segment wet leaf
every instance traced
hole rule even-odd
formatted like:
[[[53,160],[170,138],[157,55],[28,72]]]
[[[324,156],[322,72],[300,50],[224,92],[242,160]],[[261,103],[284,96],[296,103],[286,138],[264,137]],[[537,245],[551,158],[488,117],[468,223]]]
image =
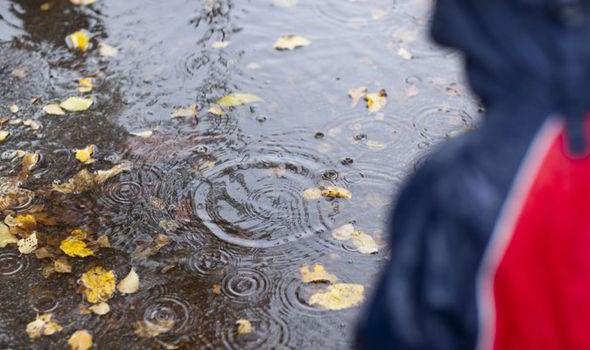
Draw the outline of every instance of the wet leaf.
[[[65,115],[65,111],[57,104],[47,104],[43,109],[43,110],[46,114],[53,115]]]
[[[160,249],[169,244],[171,240],[167,235],[159,234],[155,239],[155,240],[147,245],[142,246],[138,247],[136,251],[133,253],[133,257],[138,258],[145,258],[156,254]]]
[[[327,186],[323,188],[322,187],[321,194],[323,197],[334,198],[345,198],[349,199],[353,197],[352,196],[351,192],[347,189],[341,187],[335,186]]]
[[[82,149],[76,149],[74,150],[75,158],[79,161],[84,164],[89,164],[94,162],[96,160],[92,158],[96,148],[94,145],[89,145]]]
[[[118,49],[106,43],[102,42],[98,44],[99,52],[101,56],[110,58],[115,57],[118,55]]]
[[[73,257],[82,257],[82,258],[94,255],[94,252],[88,248],[86,243],[81,239],[77,237],[70,237],[63,240],[60,244],[60,249],[67,255]]]
[[[68,341],[68,344],[71,350],[87,350],[91,348],[93,344],[92,335],[88,331],[84,330],[78,330],[72,334]]]
[[[85,30],[79,30],[65,37],[67,47],[73,50],[78,50],[84,52],[89,48],[90,42],[90,33]]]
[[[303,197],[307,200],[314,200],[318,199],[322,197],[322,191],[320,188],[314,187],[316,188],[311,188],[304,190],[303,195]]]
[[[87,301],[94,304],[107,301],[112,297],[115,290],[115,286],[116,280],[113,271],[109,271],[101,267],[95,267],[86,272],[81,276],[80,281],[83,287],[82,291]]]
[[[60,273],[71,273],[72,271],[72,267],[67,258],[62,256],[54,262],[54,271]]]
[[[117,286],[117,290],[122,294],[132,294],[137,292],[139,288],[139,277],[133,268],[132,268],[126,277],[119,282]]]
[[[134,333],[138,336],[144,338],[152,338],[168,332],[173,328],[175,323],[173,319],[160,319],[162,320],[146,321],[139,321],[135,323],[135,329]]]
[[[332,236],[334,239],[346,241],[352,238],[352,235],[355,230],[354,226],[351,224],[346,224],[337,228],[332,231]]]
[[[28,214],[26,215],[18,215],[14,217],[10,215],[6,216],[4,220],[5,224],[10,227],[14,227],[24,232],[30,232],[35,229],[37,225],[37,221],[33,215]]]
[[[92,78],[87,77],[83,77],[78,79],[78,91],[84,93],[86,93],[92,91],[93,87],[93,82]]]
[[[293,7],[297,4],[297,0],[273,0],[272,2],[274,6],[285,8]]]
[[[100,303],[90,306],[88,309],[94,313],[100,316],[104,315],[110,312],[110,307],[108,303],[104,302],[100,302]]]
[[[121,173],[131,169],[130,163],[123,163],[106,170],[100,170],[93,173],[88,171],[87,169],[83,169],[80,171],[66,182],[61,184],[54,184],[52,188],[55,191],[63,193],[81,193],[91,189],[103,183],[109,179]]]
[[[21,170],[20,175],[21,179],[26,179],[29,175],[31,171],[32,170],[33,170],[38,163],[40,159],[40,154],[36,152],[26,152],[23,157],[21,165]]]
[[[153,135],[153,131],[151,130],[145,130],[141,131],[131,131],[130,134],[134,136],[144,138],[148,138],[152,136]]]
[[[316,264],[311,267],[305,265],[300,268],[301,277],[302,283],[323,282],[328,282],[333,283],[337,280],[336,276],[327,272],[324,267],[320,264]]]
[[[233,107],[263,101],[261,98],[255,95],[247,93],[232,93],[223,97],[216,101],[216,104],[223,107]]]
[[[387,101],[387,94],[385,90],[381,89],[379,92],[375,93],[368,93],[365,97],[365,101],[366,101],[369,112],[374,113],[378,111],[384,107],[386,105]]]
[[[221,116],[225,114],[225,112],[221,106],[217,105],[213,105],[208,109],[208,113],[210,113],[217,116]]]
[[[246,319],[240,319],[236,321],[237,326],[237,334],[242,335],[251,333],[254,329],[250,321]]]
[[[174,231],[180,227],[180,225],[176,220],[172,220],[166,219],[168,220],[160,220],[159,222],[159,226],[163,229],[168,232],[170,232]]]
[[[15,244],[18,242],[18,238],[13,235],[12,234],[9,229],[4,223],[0,223],[0,248],[4,248],[5,247],[9,244]]]
[[[221,293],[221,285],[219,284],[214,284],[212,287],[212,293],[217,295],[221,295],[222,291]]]
[[[9,110],[13,113],[17,113],[19,110],[19,108],[16,104],[12,104],[9,108]]]
[[[36,259],[40,259],[38,260],[45,259],[53,259],[55,258],[55,254],[46,247],[40,247],[42,248],[39,248],[34,252]]]
[[[90,108],[93,103],[93,100],[89,98],[74,97],[70,97],[62,102],[58,105],[63,109],[71,112],[75,112],[84,111]]]
[[[96,0],[70,0],[70,1],[72,4],[81,6],[88,5],[92,4],[96,2]]]
[[[42,336],[48,336],[61,331],[62,327],[58,324],[52,320],[52,314],[48,313],[46,314],[42,314],[37,316],[35,320],[27,324],[26,331],[30,338],[33,339],[38,338]]]
[[[348,90],[348,96],[350,97],[352,101],[351,106],[354,107],[357,105],[361,98],[363,98],[367,95],[368,91],[367,87],[361,86],[363,87],[352,88]]]
[[[195,117],[197,114],[197,108],[195,104],[192,105],[186,108],[182,108],[176,109],[173,112],[171,116],[173,118],[184,118]]]
[[[42,11],[49,11],[51,9],[52,5],[52,3],[48,2],[44,2],[46,3],[41,4],[39,9]]]
[[[229,44],[231,42],[227,41],[216,41],[211,44],[211,46],[212,48],[217,49],[221,49],[226,48]]]
[[[402,47],[400,47],[397,52],[398,55],[402,58],[406,60],[411,60],[413,57],[412,53],[407,49]]]
[[[35,131],[40,129],[42,126],[41,124],[36,121],[32,119],[26,119],[23,121],[23,125],[30,127],[31,129]]]
[[[287,34],[280,37],[275,43],[273,47],[278,50],[292,50],[296,48],[303,47],[310,45],[311,41],[304,37],[299,35],[293,34]]]
[[[378,249],[376,243],[372,237],[365,233],[356,229],[352,234],[351,237],[352,242],[355,246],[358,251],[363,254],[373,254],[378,252]]]
[[[17,243],[18,249],[21,254],[29,254],[33,252],[37,247],[38,242],[36,234],[36,232],[34,232],[26,238],[20,239]]]
[[[108,236],[104,235],[100,235],[96,241],[97,245],[101,248],[110,248],[111,246]]]
[[[0,130],[0,142],[2,142],[6,140],[10,135],[10,132],[5,130]]]
[[[332,310],[340,310],[357,306],[363,302],[364,296],[364,286],[356,284],[339,283],[326,287],[328,288],[323,291],[318,292],[310,296],[309,303],[311,305],[317,305],[323,309]]]

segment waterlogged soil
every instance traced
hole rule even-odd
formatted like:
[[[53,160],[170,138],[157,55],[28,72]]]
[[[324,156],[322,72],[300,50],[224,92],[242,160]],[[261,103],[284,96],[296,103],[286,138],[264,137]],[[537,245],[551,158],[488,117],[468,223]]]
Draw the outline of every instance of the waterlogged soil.
[[[31,197],[2,213],[1,217],[38,211],[55,222],[42,230],[39,248],[65,238],[73,228],[83,228],[95,236],[106,235],[112,247],[98,249],[92,257],[70,259],[72,273],[46,273],[53,260],[20,253],[12,243],[0,251],[0,348],[65,348],[72,332],[83,328],[92,334],[95,348],[129,348],[342,349],[350,347],[360,306],[333,311],[310,303],[310,295],[326,288],[328,283],[302,283],[301,266],[319,263],[341,283],[364,285],[365,300],[373,291],[373,283],[389,254],[385,222],[399,187],[429,150],[448,139],[475,127],[478,111],[460,78],[459,56],[430,44],[426,34],[430,0],[99,0],[89,6],[76,6],[65,0],[53,0],[42,10],[43,0],[0,1],[0,116],[13,120],[31,119],[41,125],[37,130],[21,123],[6,121],[1,127],[11,135],[0,144],[0,178],[17,178],[23,166],[15,151],[39,152],[40,159],[22,185]],[[118,282],[133,267],[141,279],[138,292],[127,295],[116,294],[108,301],[111,311],[102,316],[80,312],[80,305],[90,305],[79,290],[80,275],[97,265],[114,272]],[[128,161],[132,168],[83,193],[60,194],[50,190],[52,185],[64,183],[82,169],[103,170]],[[379,252],[368,255],[349,241],[336,240],[331,234],[334,229],[349,223],[374,239]],[[73,95],[94,100],[89,110],[58,116],[44,114],[43,107]],[[362,98],[354,107],[348,90],[365,85],[371,93],[386,89],[387,105],[371,114]],[[254,94],[264,101],[225,109],[221,116],[207,112],[217,99],[234,92]],[[32,340],[25,330],[38,314],[48,313],[64,328],[60,332]],[[349,189],[353,198],[304,199],[305,189],[329,185]],[[92,34],[89,50],[82,53],[67,48],[65,37],[82,28]],[[272,48],[278,37],[292,32],[310,40],[309,46],[283,51]],[[71,151],[95,144],[94,164],[81,164]],[[158,334],[138,336],[137,324],[166,325]],[[78,78],[91,76],[95,89],[85,93],[77,92]],[[196,105],[196,116],[170,118],[175,109]],[[170,243],[148,254],[137,254],[154,245],[160,234],[169,238]],[[100,41],[117,48],[117,55],[103,56],[98,50]],[[251,321],[249,331],[238,330],[238,319]],[[18,112],[9,109],[16,103]]]

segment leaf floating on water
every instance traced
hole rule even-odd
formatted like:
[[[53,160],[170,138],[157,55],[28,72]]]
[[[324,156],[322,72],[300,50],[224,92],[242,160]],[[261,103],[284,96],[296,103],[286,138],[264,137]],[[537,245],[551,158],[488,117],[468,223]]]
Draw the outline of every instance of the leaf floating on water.
[[[75,175],[66,182],[61,184],[54,184],[52,188],[55,191],[63,193],[81,193],[91,189],[103,183],[109,179],[121,173],[131,169],[130,163],[123,163],[106,170],[100,170],[93,173],[88,171],[87,169],[82,169]]]
[[[10,231],[8,227],[4,223],[0,223],[0,248],[4,248],[5,247],[9,244],[15,244],[18,242],[18,238],[13,235]]]
[[[3,142],[4,141],[9,137],[10,133],[9,131],[1,130],[0,131],[0,142]]]
[[[365,233],[356,229],[352,234],[351,238],[353,243],[358,251],[363,254],[374,254],[378,252],[377,244],[372,237]]]
[[[246,319],[240,319],[236,321],[237,326],[237,334],[242,335],[251,333],[254,329],[250,321]]]
[[[369,112],[374,113],[378,111],[384,107],[386,105],[387,101],[387,94],[385,90],[381,89],[379,92],[375,93],[368,93],[365,97],[365,101],[366,101]]]
[[[186,108],[181,108],[174,110],[171,117],[174,118],[183,118],[196,117],[197,113],[197,108],[195,104],[192,105]]]
[[[318,199],[322,197],[322,191],[321,189],[316,187],[317,188],[311,188],[304,190],[303,195],[303,197],[307,200],[314,200]]]
[[[293,7],[297,4],[297,0],[273,0],[273,5],[278,7],[285,8]]]
[[[39,8],[40,10],[46,12],[44,11],[49,11],[51,9],[52,5],[52,3],[50,2],[46,2],[42,4],[41,4]]]
[[[110,248],[111,246],[108,236],[104,235],[102,235],[96,240],[96,244],[101,248]]]
[[[37,221],[33,215],[28,214],[26,215],[18,215],[15,217],[9,215],[5,217],[4,221],[7,226],[18,229],[19,231],[26,232],[30,232],[35,229],[37,225]]]
[[[67,258],[62,256],[58,259],[54,261],[54,265],[53,267],[55,272],[62,273],[71,273],[72,271],[72,267]]]
[[[106,43],[102,42],[101,41],[98,45],[99,50],[99,54],[104,57],[110,58],[115,57],[118,55],[118,49]]]
[[[280,37],[275,43],[273,47],[278,50],[282,51],[283,50],[293,50],[296,48],[308,46],[311,44],[311,41],[304,37],[299,35],[293,34],[287,34]]]
[[[30,338],[33,339],[38,338],[42,336],[48,336],[61,331],[62,327],[58,324],[52,320],[52,314],[42,314],[38,316],[35,320],[27,324],[26,331]]]
[[[38,163],[40,159],[40,154],[36,152],[26,152],[23,157],[21,165],[21,170],[20,175],[21,179],[26,179],[29,175],[31,171],[32,170],[33,170]]]
[[[231,42],[227,41],[216,41],[211,44],[211,46],[212,48],[217,49],[221,49],[226,48],[229,44]]]
[[[21,254],[29,254],[33,252],[37,247],[38,242],[36,234],[36,232],[34,232],[26,238],[20,239],[17,243],[18,249]]]
[[[208,113],[210,113],[217,116],[221,116],[225,114],[225,113],[222,107],[218,105],[213,105],[208,109]]]
[[[41,124],[32,119],[26,119],[23,121],[23,125],[30,127],[31,129],[35,131],[40,129],[41,128]]]
[[[43,110],[46,114],[53,115],[65,115],[65,111],[57,104],[47,104],[43,109]]]
[[[352,198],[352,193],[347,189],[341,187],[335,186],[327,186],[323,188],[322,187],[321,194],[323,197],[334,198],[344,198],[348,199]]]
[[[232,93],[223,97],[216,101],[216,104],[223,107],[234,107],[252,103],[264,101],[261,98],[255,95],[246,93]]]
[[[332,236],[334,239],[341,240],[345,241],[351,239],[353,234],[355,230],[354,226],[351,224],[346,224],[337,228],[332,231]]]
[[[67,36],[65,40],[67,47],[73,50],[78,50],[84,52],[89,48],[90,42],[90,33],[85,30],[79,30]]]
[[[407,49],[402,47],[398,49],[397,54],[402,58],[406,60],[411,60],[413,57],[412,53]]]
[[[69,97],[69,98],[62,102],[58,105],[63,109],[72,112],[78,112],[88,110],[93,103],[93,100],[89,98],[73,97]]]
[[[9,108],[9,110],[13,113],[17,113],[19,110],[19,108],[16,104],[12,104]]]
[[[101,267],[95,267],[86,272],[81,276],[80,280],[83,288],[82,291],[87,301],[94,304],[107,301],[112,297],[115,290],[115,277],[113,271],[108,271]]]
[[[117,286],[117,290],[122,294],[132,294],[137,292],[139,288],[139,277],[133,268],[132,268],[126,277],[119,282]]]
[[[75,158],[79,161],[84,164],[89,164],[94,162],[96,160],[92,158],[92,157],[95,151],[96,146],[92,145],[88,145],[88,146],[82,149],[76,149],[74,150],[75,156]]]
[[[84,93],[86,93],[92,91],[93,87],[93,82],[92,78],[87,77],[83,77],[78,79],[78,91]]]
[[[70,338],[69,337],[68,344],[71,350],[87,350],[91,348],[93,344],[92,335],[88,331],[84,330],[79,330],[74,332]]]
[[[363,87],[352,88],[348,90],[348,96],[350,97],[352,101],[351,106],[354,107],[357,105],[361,98],[363,98],[367,95],[368,91],[367,87],[361,86]]]
[[[100,303],[93,305],[87,308],[91,311],[95,314],[96,314],[100,316],[107,314],[109,311],[110,313],[110,307],[108,303],[104,302],[100,302]]]
[[[93,251],[87,247],[87,244],[81,239],[77,237],[70,237],[63,240],[60,244],[60,249],[67,255],[73,257],[82,257],[82,258],[94,255]]]
[[[139,321],[135,323],[135,329],[134,333],[138,336],[144,338],[152,338],[168,332],[174,327],[175,321],[172,319],[157,319],[153,321]]]
[[[363,302],[364,296],[364,286],[356,284],[337,283],[339,284],[329,285],[326,290],[318,292],[312,295],[309,300],[309,305],[317,305],[322,308],[328,310],[340,310],[358,306]]]
[[[151,130],[146,130],[142,131],[131,131],[130,134],[134,136],[144,138],[148,138],[152,136],[153,135],[153,131]]]
[[[150,243],[146,246],[142,246],[138,247],[136,251],[132,255],[136,258],[145,258],[154,255],[159,252],[160,248],[161,249],[172,241],[167,235],[159,234],[154,241]]]
[[[88,5],[92,4],[96,2],[96,0],[70,0],[70,1],[72,4],[81,6]]]
[[[300,268],[301,277],[302,283],[324,282],[328,282],[333,283],[337,280],[336,276],[327,272],[324,267],[320,264],[315,264],[310,270],[309,266],[305,265]]]

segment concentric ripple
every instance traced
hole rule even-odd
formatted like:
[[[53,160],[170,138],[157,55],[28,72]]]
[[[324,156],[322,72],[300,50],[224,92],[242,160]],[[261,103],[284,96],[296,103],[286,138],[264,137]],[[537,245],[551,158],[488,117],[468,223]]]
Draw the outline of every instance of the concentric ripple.
[[[259,308],[249,309],[233,313],[234,318],[228,318],[227,322],[224,326],[222,335],[223,347],[227,349],[284,349],[289,348],[290,336],[289,328],[286,320],[283,319],[279,313]],[[236,319],[244,319],[250,321],[253,330],[247,334],[238,334]]]
[[[419,132],[422,137],[430,141],[435,141],[443,139],[450,136],[454,133],[473,128],[475,124],[474,118],[466,111],[454,107],[441,105],[437,106],[421,106],[409,112],[413,127]]]
[[[258,270],[247,268],[240,268],[226,275],[223,279],[221,285],[221,291],[223,295],[235,302],[242,303],[250,303],[255,302],[263,298],[268,291],[270,285],[270,281],[268,277],[265,273]]]
[[[20,255],[16,253],[12,252],[0,252],[0,277],[14,277],[19,274],[22,273],[28,269],[30,263],[28,255]]]
[[[223,272],[228,269],[233,268],[237,265],[238,259],[236,255],[228,250],[218,246],[205,246],[198,249],[198,252],[188,257],[185,267],[190,273],[194,273],[198,275],[205,276],[215,275]]]
[[[311,1],[312,8],[322,20],[326,20],[347,28],[359,30],[366,30],[374,33],[386,29],[393,18],[395,14],[397,1],[393,0],[385,0],[371,1],[367,0],[353,1],[344,1],[347,3],[344,7],[341,0],[326,0],[322,1]]]
[[[309,298],[322,287],[326,287],[322,284],[306,284],[302,282],[300,277],[296,271],[292,271],[291,273],[285,273],[274,286],[273,295],[278,298],[280,303],[286,310],[287,314],[292,315],[302,315],[314,317],[321,317],[326,315],[326,311],[311,305],[308,302]]]

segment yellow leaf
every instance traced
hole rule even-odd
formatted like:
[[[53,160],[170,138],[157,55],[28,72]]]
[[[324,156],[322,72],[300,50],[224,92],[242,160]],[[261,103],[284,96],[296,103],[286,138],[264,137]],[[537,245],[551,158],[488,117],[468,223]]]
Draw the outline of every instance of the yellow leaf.
[[[351,224],[346,224],[342,226],[337,228],[332,231],[332,237],[338,240],[343,240],[345,241],[351,239],[353,233],[354,233],[355,229],[353,225]]]
[[[237,326],[238,326],[237,330],[237,334],[248,334],[252,332],[254,328],[253,327],[250,321],[246,319],[240,319],[236,321]]]
[[[36,234],[34,231],[31,235],[26,238],[20,239],[17,243],[18,249],[21,254],[29,254],[33,252],[37,247],[38,242]]]
[[[197,114],[197,109],[195,104],[192,105],[186,108],[183,108],[175,109],[172,114],[172,118],[182,118],[195,117]]]
[[[328,282],[333,283],[337,280],[336,276],[327,272],[324,267],[320,264],[315,264],[310,270],[309,266],[305,265],[300,268],[301,277],[302,283],[323,282]]]
[[[344,188],[336,186],[326,186],[321,190],[321,194],[323,197],[334,198],[348,198],[346,199],[352,198],[352,195],[350,191]]]
[[[212,49],[213,48],[218,49],[226,48],[229,44],[231,42],[227,41],[216,41],[211,44]]]
[[[96,2],[96,0],[70,0],[71,3],[75,5],[83,6],[84,5],[88,5],[92,4]]]
[[[372,237],[365,233],[356,229],[352,234],[351,238],[352,242],[360,253],[365,254],[373,254],[378,252],[378,249],[376,243]]]
[[[385,90],[381,89],[379,92],[375,93],[368,93],[365,97],[365,101],[366,101],[369,112],[374,113],[378,111],[384,107],[386,105],[387,101],[387,94]]]
[[[78,91],[85,93],[92,91],[93,87],[93,83],[92,78],[87,77],[83,77],[78,79]]]
[[[69,48],[73,50],[75,49],[84,52],[89,48],[90,40],[90,33],[85,30],[80,30],[71,34],[66,37],[66,44]]]
[[[317,188],[311,188],[304,190],[303,195],[303,197],[307,200],[314,200],[318,199],[322,197],[322,190],[316,187]]]
[[[92,335],[88,331],[84,330],[78,330],[72,334],[68,341],[68,344],[71,350],[87,350],[91,348],[93,344]]]
[[[12,113],[17,113],[19,111],[19,107],[15,104],[12,104],[9,108]]]
[[[146,130],[142,131],[131,131],[130,134],[134,136],[144,138],[148,138],[152,136],[153,135],[153,131],[151,130]]]
[[[54,265],[53,267],[55,272],[62,273],[71,273],[72,269],[71,265],[67,259],[67,258],[62,256],[58,259],[54,261]]]
[[[110,308],[109,304],[105,302],[101,302],[101,303],[96,304],[89,307],[88,309],[92,311],[93,313],[98,315],[101,316],[107,314],[109,311],[110,313]]]
[[[6,140],[10,134],[10,132],[5,130],[0,130],[0,142],[2,142]]]
[[[101,235],[96,241],[99,247],[104,248],[109,248],[111,247],[108,236],[104,235]]]
[[[30,127],[31,129],[35,131],[40,129],[42,125],[36,121],[32,119],[26,119],[23,121],[23,125]]]
[[[139,278],[137,274],[133,268],[132,268],[126,277],[119,282],[117,286],[117,290],[122,294],[132,294],[137,292],[139,288]]]
[[[51,9],[52,5],[50,2],[46,2],[40,5],[40,10],[43,11],[49,11]]]
[[[293,34],[287,34],[280,37],[276,42],[273,47],[278,50],[292,50],[296,48],[301,47],[307,46],[311,44],[311,41],[304,37],[299,35]]]
[[[348,96],[351,98],[352,102],[352,107],[354,107],[357,105],[361,98],[363,98],[367,95],[368,91],[367,87],[361,87],[348,89]]]
[[[106,43],[102,42],[98,44],[99,48],[99,54],[104,57],[114,57],[118,55],[118,49]]]
[[[32,152],[26,152],[23,157],[21,165],[21,177],[27,177],[32,169],[36,166],[40,159],[40,154],[36,152],[30,153]]]
[[[216,104],[223,107],[233,107],[242,105],[247,104],[263,101],[261,98],[255,95],[246,93],[232,93],[223,97],[216,101]]]
[[[43,109],[43,110],[46,114],[53,115],[65,115],[65,113],[63,109],[57,104],[47,104]]]
[[[88,171],[87,169],[83,169],[80,171],[66,182],[61,184],[54,184],[52,188],[55,191],[63,193],[81,193],[91,189],[103,183],[109,179],[121,173],[131,169],[130,163],[123,163],[113,167],[113,168],[106,170],[100,170],[93,173]]]
[[[317,305],[324,309],[331,310],[340,310],[357,306],[361,304],[364,298],[364,285],[340,283],[338,284],[330,285],[323,291],[318,292],[312,295],[309,300],[309,305]]]
[[[214,115],[219,116],[224,115],[225,113],[222,107],[218,105],[213,105],[208,109],[208,113],[210,113]]]
[[[9,244],[14,244],[18,242],[18,239],[11,233],[9,229],[4,223],[0,223],[0,248],[4,248],[5,247]]]
[[[92,156],[95,151],[95,146],[93,145],[88,145],[88,146],[82,149],[76,149],[74,150],[75,156],[75,158],[79,161],[84,164],[89,164],[94,162],[96,160],[92,159]]]
[[[135,323],[135,329],[134,333],[138,336],[144,338],[151,338],[156,337],[171,330],[174,326],[175,322],[174,319],[157,319],[153,321],[139,321]]]
[[[83,287],[83,293],[87,301],[94,304],[106,301],[112,297],[115,290],[115,277],[113,271],[108,271],[101,267],[95,267],[86,272],[81,276],[80,280]]]
[[[26,331],[30,338],[33,339],[38,338],[42,336],[48,336],[61,331],[62,327],[58,324],[52,320],[52,314],[43,314],[38,316],[35,320],[27,324]]]
[[[94,255],[94,252],[88,248],[86,243],[81,239],[74,237],[70,237],[63,240],[60,244],[60,249],[67,255],[73,257],[86,257]]]
[[[70,97],[62,102],[58,105],[63,109],[71,112],[75,112],[84,111],[90,108],[93,103],[93,100],[89,98],[74,97]]]

